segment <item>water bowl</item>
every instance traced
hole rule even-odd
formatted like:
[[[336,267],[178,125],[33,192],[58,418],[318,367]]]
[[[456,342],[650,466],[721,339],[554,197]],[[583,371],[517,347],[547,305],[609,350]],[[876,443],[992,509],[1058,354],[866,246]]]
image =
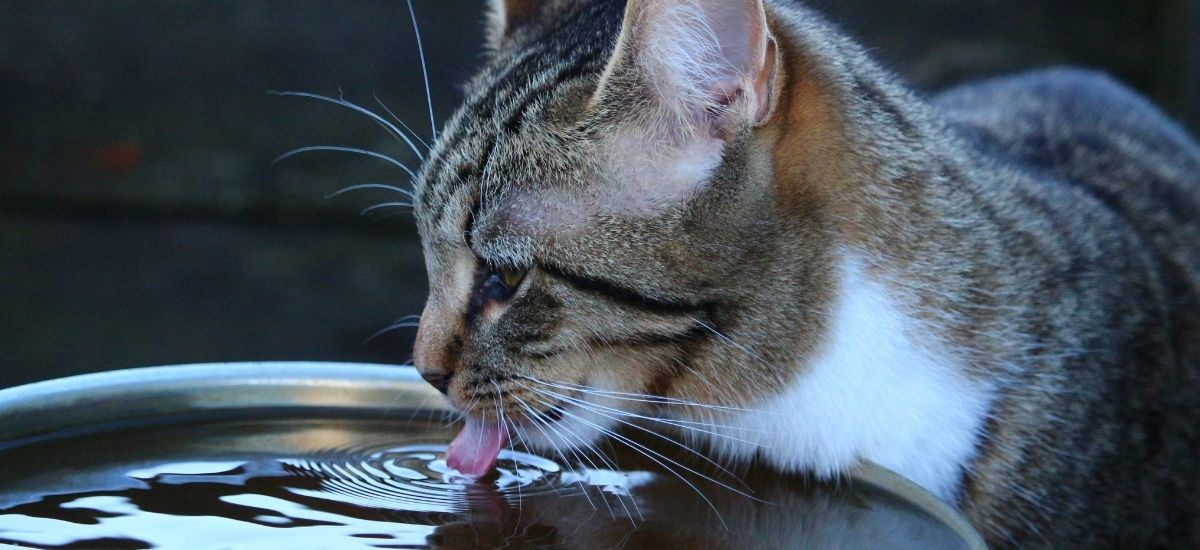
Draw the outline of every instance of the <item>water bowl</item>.
[[[477,482],[459,477],[446,467],[442,456],[455,431],[442,399],[408,367],[315,363],[239,363],[148,368],[73,377],[0,391],[0,544],[46,548],[595,548],[737,548],[984,548],[980,538],[954,510],[897,476],[868,464],[833,486],[756,467],[727,472],[662,438],[629,436],[642,448],[614,443],[603,455],[533,453],[515,445],[502,452],[495,472]]]

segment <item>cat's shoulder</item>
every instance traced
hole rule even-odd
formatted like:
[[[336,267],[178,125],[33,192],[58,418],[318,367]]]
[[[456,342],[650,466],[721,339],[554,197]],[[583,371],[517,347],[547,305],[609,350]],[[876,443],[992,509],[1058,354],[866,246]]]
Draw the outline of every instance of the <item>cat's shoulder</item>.
[[[1105,72],[1090,69],[1073,67],[1060,67],[1000,76],[972,81],[948,89],[936,95],[934,100],[942,106],[953,109],[974,106],[981,100],[992,100],[1002,98],[1024,100],[1036,98],[1058,102],[1081,101],[1091,104],[1101,103],[1108,104],[1118,103],[1133,106],[1141,102],[1140,97],[1126,86]]]
[[[1056,142],[1083,143],[1093,147],[1119,147],[1122,141],[1139,143],[1161,154],[1169,154],[1191,163],[1200,162],[1200,149],[1186,131],[1145,98],[1106,73],[1078,68],[1056,68],[971,82],[944,91],[932,97],[932,104],[952,123],[969,132],[982,132],[1011,145],[1020,140],[1029,146],[1052,145]]]
[[[1040,197],[1048,210],[1078,214],[1083,207],[1081,193],[1095,199],[1090,208],[1106,210],[1124,219],[1136,232],[1154,244],[1159,253],[1186,267],[1195,288],[1200,288],[1200,256],[1195,245],[1195,231],[1200,230],[1200,147],[1187,131],[1142,96],[1104,73],[1078,69],[1053,69],[964,84],[931,98],[931,102],[955,132],[972,146],[959,150],[974,157],[979,153],[991,161],[982,166],[1003,165],[1011,169],[1007,174],[1024,173],[1027,177],[1008,180],[1014,185],[1026,188],[1027,195]],[[1095,224],[1094,217],[1072,218],[1081,223]]]

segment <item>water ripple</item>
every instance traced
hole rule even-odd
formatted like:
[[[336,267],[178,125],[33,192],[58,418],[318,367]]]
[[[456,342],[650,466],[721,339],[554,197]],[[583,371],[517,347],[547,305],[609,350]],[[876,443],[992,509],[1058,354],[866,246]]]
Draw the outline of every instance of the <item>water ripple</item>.
[[[489,505],[498,498],[512,502],[519,499],[548,494],[565,495],[578,493],[577,485],[564,485],[561,466],[551,460],[525,453],[506,450],[501,452],[494,473],[480,481],[485,487],[471,479],[463,478],[446,466],[444,458],[445,445],[408,445],[380,448],[326,449],[305,457],[280,459],[290,473],[320,480],[320,489],[294,488],[292,492],[309,497],[334,499],[348,504],[418,512],[439,512],[464,513],[475,507]]]

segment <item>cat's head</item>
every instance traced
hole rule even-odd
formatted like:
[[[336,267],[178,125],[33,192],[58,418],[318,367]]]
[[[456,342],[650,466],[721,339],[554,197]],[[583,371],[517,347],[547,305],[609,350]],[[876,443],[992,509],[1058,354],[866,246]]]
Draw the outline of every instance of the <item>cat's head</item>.
[[[618,414],[660,399],[735,405],[779,387],[794,355],[813,337],[799,327],[820,324],[817,312],[828,291],[828,244],[817,218],[794,215],[796,209],[819,207],[794,189],[779,189],[776,182],[778,138],[792,119],[780,114],[786,94],[783,59],[762,0],[496,1],[491,26],[492,58],[467,87],[467,99],[446,126],[422,172],[416,195],[416,212],[430,279],[430,296],[421,321],[414,356],[419,371],[469,417],[492,420],[501,412],[528,439],[552,444],[555,422],[586,440],[615,425]]]

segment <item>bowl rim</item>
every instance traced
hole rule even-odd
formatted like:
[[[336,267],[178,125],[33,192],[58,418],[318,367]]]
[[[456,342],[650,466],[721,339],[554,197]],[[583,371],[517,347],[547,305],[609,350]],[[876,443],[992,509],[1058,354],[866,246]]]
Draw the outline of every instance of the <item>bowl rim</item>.
[[[230,415],[250,410],[274,413],[358,415],[388,411],[429,411],[431,415],[444,416],[453,412],[444,397],[424,381],[412,366],[355,363],[266,361],[260,362],[207,363],[125,369],[59,378],[0,390],[0,452],[40,439],[63,437],[124,424],[145,424],[148,418],[166,423],[185,417]],[[847,473],[850,480],[870,485],[901,498],[951,528],[972,549],[987,548],[980,534],[957,510],[907,479],[874,463],[864,463]]]

